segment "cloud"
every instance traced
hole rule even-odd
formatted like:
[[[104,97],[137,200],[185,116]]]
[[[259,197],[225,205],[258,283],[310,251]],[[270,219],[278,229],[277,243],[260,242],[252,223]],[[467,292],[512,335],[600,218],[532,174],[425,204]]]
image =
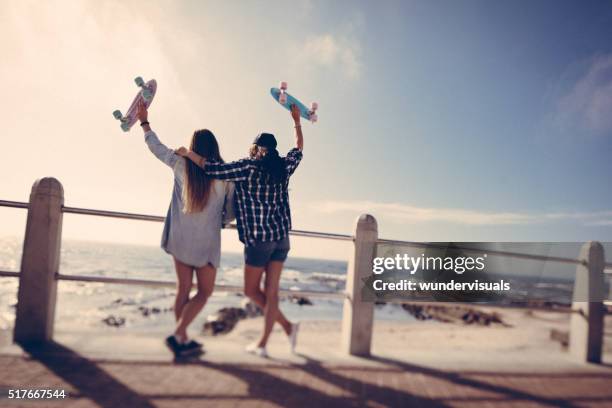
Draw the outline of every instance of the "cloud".
[[[600,211],[596,212],[585,212],[563,213],[557,213],[545,214],[544,218],[548,220],[560,220],[580,222],[585,226],[597,226],[601,227],[612,226],[612,211]]]
[[[393,203],[385,203],[369,201],[327,201],[313,206],[318,211],[328,213],[350,212],[355,213],[371,212],[380,214],[386,218],[405,223],[417,223],[440,222],[474,226],[511,225],[529,224],[556,221],[575,221],[591,226],[601,226],[612,225],[612,211],[563,213],[545,213],[541,214],[510,212],[492,212],[464,209],[419,207],[412,205]]]
[[[557,101],[555,119],[556,124],[563,130],[572,130],[576,129],[585,130],[598,134],[612,132],[612,75],[612,54],[595,57],[590,63],[586,71],[573,85],[569,91],[560,97]]]
[[[353,34],[352,28],[347,34],[334,34],[328,33],[308,36],[305,40],[298,48],[293,57],[296,65],[310,68],[327,69],[338,69],[341,74],[346,78],[352,80],[358,79],[361,75],[362,68],[363,64],[361,58],[361,46]]]
[[[612,226],[612,219],[608,219],[610,220],[599,220],[585,223],[585,225],[590,226],[596,226],[605,227]]]

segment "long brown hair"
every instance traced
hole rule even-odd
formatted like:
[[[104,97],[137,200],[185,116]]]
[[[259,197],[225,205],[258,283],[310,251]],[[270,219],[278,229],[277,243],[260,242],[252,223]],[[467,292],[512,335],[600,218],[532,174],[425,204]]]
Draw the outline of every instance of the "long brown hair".
[[[276,148],[271,148],[271,149],[253,144],[249,150],[249,154],[250,158],[258,161],[258,167],[270,176],[270,179],[274,182],[284,182],[287,178],[287,172],[284,160],[280,157]]]
[[[214,180],[207,176],[202,168],[197,165],[190,160],[186,159],[185,174],[185,178],[183,190],[184,210],[187,213],[193,213],[202,211],[206,206]],[[219,162],[223,163],[223,159],[221,158],[217,141],[213,133],[209,129],[195,130],[190,145],[190,150],[205,158],[209,161]]]

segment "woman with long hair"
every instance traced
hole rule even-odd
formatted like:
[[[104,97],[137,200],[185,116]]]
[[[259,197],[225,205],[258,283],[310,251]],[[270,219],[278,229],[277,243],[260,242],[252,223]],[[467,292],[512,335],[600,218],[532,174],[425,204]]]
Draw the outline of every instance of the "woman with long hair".
[[[176,322],[174,333],[166,338],[166,344],[177,357],[202,353],[202,344],[188,338],[187,327],[202,309],[213,292],[216,274],[220,259],[222,224],[229,222],[233,214],[232,205],[233,187],[232,183],[214,179],[206,175],[202,168],[178,155],[162,143],[151,129],[146,108],[141,103],[138,114],[144,133],[146,143],[153,154],[173,170],[174,180],[172,199],[165,221],[161,245],[163,249],[173,257],[177,278],[177,289],[174,307]],[[195,130],[191,139],[190,149],[213,163],[223,163],[216,138],[209,129]],[[194,271],[197,279],[197,293],[190,298]]]
[[[289,237],[291,222],[288,193],[289,179],[302,159],[303,139],[300,123],[300,113],[298,107],[292,106],[291,115],[295,124],[296,147],[290,150],[285,157],[280,157],[276,148],[277,144],[275,137],[268,133],[262,133],[256,137],[249,151],[249,157],[230,163],[211,162],[205,157],[192,149],[180,148],[177,153],[188,158],[205,170],[205,174],[216,179],[235,182],[234,200],[239,238],[245,245],[244,291],[247,296],[264,310],[264,328],[259,341],[247,347],[247,351],[263,357],[267,356],[266,345],[275,322],[280,323],[289,338],[291,350],[295,349],[298,324],[290,323],[279,309],[279,285],[281,273],[290,248]],[[265,273],[264,291],[261,290],[261,281]]]

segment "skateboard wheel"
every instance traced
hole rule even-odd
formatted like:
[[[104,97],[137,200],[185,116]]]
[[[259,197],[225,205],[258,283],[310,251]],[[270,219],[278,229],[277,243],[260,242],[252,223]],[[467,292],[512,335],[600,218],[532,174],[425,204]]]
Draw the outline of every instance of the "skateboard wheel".
[[[286,104],[287,100],[287,98],[285,94],[281,93],[279,96],[279,103],[283,104],[284,105]]]
[[[122,123],[121,125],[121,129],[125,132],[129,131],[130,128],[128,124],[126,123]]]
[[[310,115],[309,120],[313,123],[317,122],[318,118],[318,116],[314,113]]]
[[[143,100],[148,101],[150,100],[152,96],[152,92],[149,89],[145,88],[142,91]]]
[[[114,118],[120,120],[121,120],[122,116],[123,116],[120,110],[115,110],[113,113]]]
[[[318,108],[318,103],[316,102],[312,102],[311,105],[311,109],[313,112],[317,110]]]
[[[144,82],[143,78],[139,76],[140,77],[136,77],[134,80],[137,86],[141,87],[144,86]]]
[[[287,82],[283,81],[280,84],[280,89],[282,90],[286,90],[287,88]]]

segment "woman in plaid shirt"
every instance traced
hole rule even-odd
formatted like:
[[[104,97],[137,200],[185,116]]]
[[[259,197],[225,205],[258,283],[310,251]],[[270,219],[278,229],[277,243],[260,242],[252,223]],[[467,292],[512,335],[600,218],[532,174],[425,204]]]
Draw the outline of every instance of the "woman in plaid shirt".
[[[263,357],[267,356],[266,345],[275,322],[280,323],[289,338],[292,352],[295,347],[299,323],[290,323],[279,309],[279,282],[284,262],[290,249],[289,236],[291,221],[288,194],[289,179],[302,159],[303,137],[300,122],[300,113],[298,107],[292,106],[291,113],[295,126],[296,147],[290,150],[285,157],[280,157],[276,148],[277,144],[275,137],[267,132],[258,135],[250,149],[250,157],[229,163],[210,163],[203,157],[183,147],[177,150],[178,154],[185,156],[203,168],[208,176],[223,180],[235,182],[234,202],[239,238],[244,243],[245,269],[245,294],[263,309],[265,318],[264,330],[259,341],[247,347],[247,351]],[[260,289],[260,284],[265,271],[264,292]]]

